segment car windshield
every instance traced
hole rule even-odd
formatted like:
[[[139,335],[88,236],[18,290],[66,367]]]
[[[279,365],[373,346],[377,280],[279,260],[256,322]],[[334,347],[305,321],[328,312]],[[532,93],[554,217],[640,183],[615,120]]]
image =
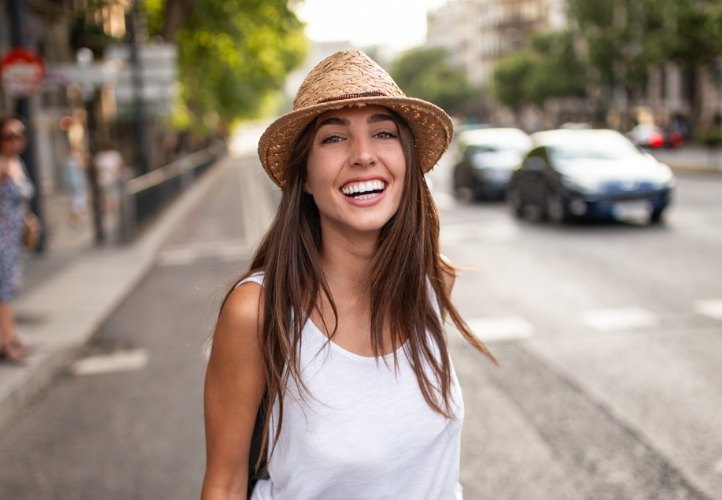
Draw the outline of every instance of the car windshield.
[[[529,149],[529,142],[526,140],[521,140],[517,137],[504,137],[500,136],[492,142],[484,143],[469,144],[467,150],[468,153],[473,155],[481,153],[512,152],[523,154]]]
[[[554,143],[549,145],[550,152],[554,157],[564,160],[588,159],[599,160],[614,160],[626,158],[632,156],[639,155],[639,150],[629,141],[623,137],[614,135],[598,136],[580,137],[573,140]]]

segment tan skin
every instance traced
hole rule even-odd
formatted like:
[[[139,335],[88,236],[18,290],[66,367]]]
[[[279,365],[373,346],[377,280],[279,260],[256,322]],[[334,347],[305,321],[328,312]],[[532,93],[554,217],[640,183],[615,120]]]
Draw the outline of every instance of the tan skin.
[[[381,228],[397,209],[403,179],[405,164],[393,122],[370,117],[384,108],[370,106],[359,110],[338,110],[321,115],[319,122],[328,117],[341,119],[320,127],[316,133],[309,157],[306,191],[313,195],[320,210],[322,233],[321,264],[338,312],[338,325],[332,341],[349,351],[365,356],[373,356],[370,331],[370,297],[363,290]],[[206,377],[205,408],[207,464],[202,493],[202,500],[246,499],[248,460],[251,438],[258,408],[265,389],[264,365],[259,344],[263,287],[254,283],[245,283],[232,292],[221,312],[216,328]],[[380,177],[387,183],[385,198],[362,207],[351,205],[339,191],[349,180]],[[333,328],[333,313],[326,297],[319,300],[310,318],[322,330],[325,319],[327,335]],[[450,293],[455,278],[450,267],[445,276],[446,286]],[[384,354],[393,350],[389,334],[385,333]]]

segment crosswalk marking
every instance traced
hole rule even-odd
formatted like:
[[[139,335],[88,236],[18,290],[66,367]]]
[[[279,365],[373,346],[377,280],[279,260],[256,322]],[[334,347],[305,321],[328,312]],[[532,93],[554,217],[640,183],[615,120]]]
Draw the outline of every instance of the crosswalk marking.
[[[702,315],[718,320],[722,320],[722,299],[708,299],[706,300],[699,300],[694,303],[694,308],[696,312]]]
[[[97,355],[84,358],[77,361],[72,365],[71,370],[74,374],[80,376],[123,371],[139,370],[145,367],[149,357],[147,351],[142,349],[119,351],[108,354]]]
[[[532,324],[521,318],[513,316],[505,317],[484,317],[472,319],[467,322],[472,331],[483,341],[488,342],[514,340],[529,338],[533,334],[534,328]]]
[[[658,324],[656,316],[652,313],[644,309],[636,307],[626,307],[622,308],[602,309],[585,312],[582,316],[582,322],[587,326],[595,330],[605,332],[654,326]]]

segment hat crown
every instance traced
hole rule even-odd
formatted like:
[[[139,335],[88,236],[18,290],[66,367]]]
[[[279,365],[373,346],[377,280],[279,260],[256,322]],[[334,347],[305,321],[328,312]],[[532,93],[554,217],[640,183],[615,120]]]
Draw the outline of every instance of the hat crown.
[[[363,52],[357,50],[337,52],[320,62],[307,76],[299,88],[292,108],[296,110],[323,103],[363,97],[406,97],[387,72]]]

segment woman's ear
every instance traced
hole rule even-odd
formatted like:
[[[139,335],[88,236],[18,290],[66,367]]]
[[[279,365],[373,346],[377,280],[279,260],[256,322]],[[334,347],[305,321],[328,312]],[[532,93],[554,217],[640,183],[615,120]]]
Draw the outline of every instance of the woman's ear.
[[[308,184],[308,180],[304,180],[303,185],[303,191],[308,194],[312,196],[313,196],[313,194]]]

